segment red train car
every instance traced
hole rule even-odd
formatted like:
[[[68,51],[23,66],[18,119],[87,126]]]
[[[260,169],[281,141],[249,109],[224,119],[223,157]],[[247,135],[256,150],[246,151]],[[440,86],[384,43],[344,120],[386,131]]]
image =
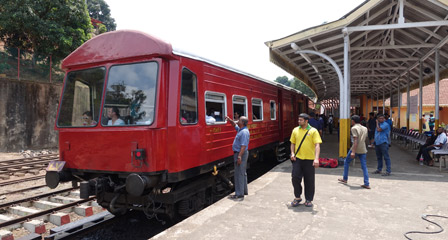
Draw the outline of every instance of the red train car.
[[[213,202],[214,198],[228,194],[232,187],[231,178],[233,174],[232,144],[236,133],[229,123],[224,122],[225,116],[244,115],[248,117],[251,136],[249,147],[251,161],[257,160],[263,152],[275,150],[280,161],[289,149],[287,142],[300,112],[307,112],[308,98],[297,91],[202,58],[173,49],[171,45],[149,35],[136,31],[116,31],[100,35],[88,41],[63,60],[62,66],[66,73],[55,127],[59,132],[60,161],[49,164],[46,177],[47,185],[54,188],[62,181],[79,181],[83,199],[96,194],[99,204],[116,214],[129,209],[140,209],[148,214],[163,213],[172,216],[176,214],[187,215]]]

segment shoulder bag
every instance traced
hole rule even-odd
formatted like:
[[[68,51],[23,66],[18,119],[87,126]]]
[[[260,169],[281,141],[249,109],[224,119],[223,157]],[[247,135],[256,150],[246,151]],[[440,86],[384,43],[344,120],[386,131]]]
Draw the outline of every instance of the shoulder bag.
[[[296,151],[294,156],[296,157],[296,156],[300,149],[304,141],[304,140],[306,137],[309,131],[309,129],[308,129],[301,141],[299,146]]]

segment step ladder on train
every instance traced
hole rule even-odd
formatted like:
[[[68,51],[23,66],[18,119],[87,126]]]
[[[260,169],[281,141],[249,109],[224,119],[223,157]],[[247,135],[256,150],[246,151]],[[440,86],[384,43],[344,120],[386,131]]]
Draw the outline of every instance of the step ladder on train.
[[[290,155],[290,143],[289,141],[287,142],[280,142],[278,146],[276,147],[275,152],[276,158],[278,162],[282,162],[288,160]]]

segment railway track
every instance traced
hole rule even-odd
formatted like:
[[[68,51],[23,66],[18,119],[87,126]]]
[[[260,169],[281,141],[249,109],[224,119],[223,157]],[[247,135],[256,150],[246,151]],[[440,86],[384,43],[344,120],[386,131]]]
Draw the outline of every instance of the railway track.
[[[54,160],[58,160],[59,156],[58,154],[48,154],[46,155],[42,155],[40,156],[0,161],[0,180],[0,187],[17,184],[30,181],[33,181],[45,178],[45,174],[38,175],[41,170],[45,169],[49,162]],[[7,194],[15,193],[26,190],[24,189],[20,190],[12,191],[7,191],[0,194],[0,195]],[[31,173],[37,176],[25,177],[25,173]],[[12,175],[16,175],[17,179],[8,180]],[[36,186],[34,189],[39,187]]]
[[[49,155],[44,155],[33,157],[17,159],[7,160],[0,161],[0,175],[4,179],[8,179],[11,174],[22,172],[20,173],[32,172],[36,174],[47,166],[49,162],[54,160],[58,160],[59,156],[58,154],[47,154]]]
[[[39,175],[37,176],[36,176],[25,178],[16,179],[7,181],[1,181],[0,183],[0,187],[3,186],[11,185],[20,183],[24,182],[37,180],[45,178],[45,175]]]
[[[19,229],[20,232],[25,233],[43,235],[47,235],[47,227],[48,229],[70,223],[71,219],[77,219],[91,216],[94,212],[103,211],[102,207],[96,206],[95,197],[87,199],[80,199],[78,191],[74,188],[67,188],[60,190],[24,198],[0,204],[0,228],[2,232],[2,236],[13,230]],[[12,239],[15,239],[10,232]]]

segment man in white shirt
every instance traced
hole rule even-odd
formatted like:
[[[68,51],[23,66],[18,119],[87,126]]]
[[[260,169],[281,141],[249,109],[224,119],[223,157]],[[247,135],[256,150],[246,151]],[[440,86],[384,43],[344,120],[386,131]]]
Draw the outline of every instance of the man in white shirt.
[[[206,124],[214,124],[216,121],[216,119],[212,116],[213,112],[211,108],[210,110],[207,111],[206,118]]]
[[[433,166],[434,161],[433,160],[430,155],[431,150],[438,149],[439,149],[444,145],[445,145],[447,141],[447,137],[442,127],[439,127],[437,130],[437,137],[433,145],[431,145],[427,147],[423,150],[423,155],[425,163],[429,166]]]
[[[120,116],[119,109],[116,107],[111,107],[113,108],[109,108],[108,112],[108,116],[110,119],[107,125],[125,125],[125,123],[121,118],[120,120]]]

